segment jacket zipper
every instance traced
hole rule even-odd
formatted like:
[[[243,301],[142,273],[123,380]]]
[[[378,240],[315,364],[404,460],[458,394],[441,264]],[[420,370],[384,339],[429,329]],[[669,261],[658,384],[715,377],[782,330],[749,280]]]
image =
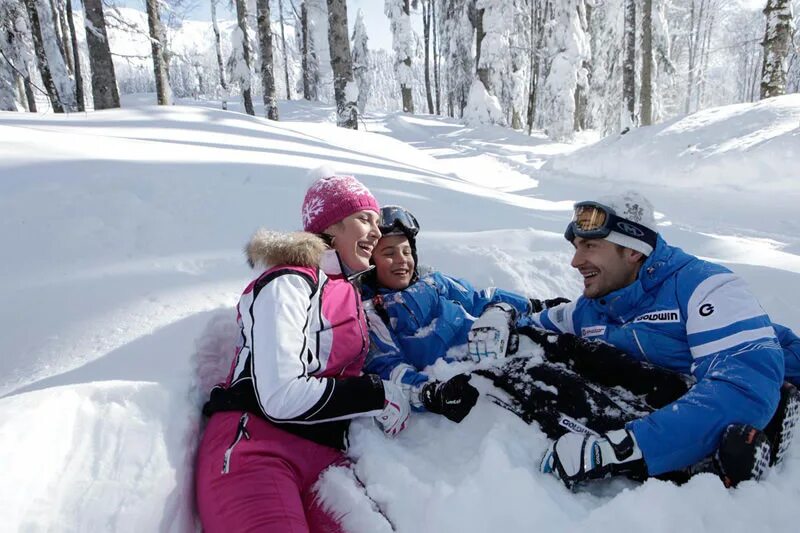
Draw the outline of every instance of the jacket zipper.
[[[643,347],[638,338],[638,336],[635,329],[631,328],[634,338],[640,351],[644,357],[647,362],[650,363],[649,359],[646,353],[643,348]]]
[[[368,333],[366,337],[363,325],[366,320],[365,314],[363,308],[361,304],[360,291],[355,285],[353,285],[354,291],[354,295],[355,303],[357,311],[357,319],[359,326],[359,332],[360,330],[362,344],[360,353],[363,353],[365,350],[367,345]]]
[[[230,458],[235,447],[244,435],[245,440],[250,440],[250,435],[246,427],[249,417],[248,413],[244,412],[240,418],[237,429],[237,432],[234,440],[226,450],[224,454],[222,470],[222,474],[227,474],[230,470]]]

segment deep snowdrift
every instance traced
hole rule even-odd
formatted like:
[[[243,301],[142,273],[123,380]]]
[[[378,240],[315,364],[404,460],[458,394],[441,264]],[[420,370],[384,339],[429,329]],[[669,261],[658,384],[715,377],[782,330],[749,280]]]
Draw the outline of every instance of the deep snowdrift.
[[[345,131],[309,118],[329,115],[329,110],[298,103],[282,104],[281,114],[296,121],[278,123],[201,107],[136,107],[129,100],[127,109],[70,116],[0,113],[0,242],[5,253],[0,266],[0,503],[3,531],[188,531],[193,529],[191,467],[201,421],[198,408],[210,382],[226,368],[235,302],[250,276],[240,249],[258,225],[286,231],[300,227],[299,209],[309,169],[324,164],[359,175],[382,202],[408,205],[421,220],[420,254],[424,262],[485,287],[492,284],[542,297],[578,295],[579,281],[569,266],[570,248],[561,235],[572,201],[637,182],[641,174],[680,175],[687,167],[675,152],[680,141],[639,130],[625,135],[628,174],[603,170],[621,154],[610,139],[544,165],[555,154],[572,148],[492,127],[473,129],[432,117],[367,116],[367,128],[384,134]],[[352,442],[356,473],[399,531],[575,530],[628,531],[793,530],[796,522],[795,502],[800,494],[800,448],[796,443],[786,463],[764,482],[726,491],[713,476],[700,476],[683,488],[652,480],[640,486],[617,480],[574,495],[534,468],[547,441],[537,429],[483,400],[461,425],[440,417],[418,414],[400,438],[389,442],[369,422],[354,425]],[[774,116],[800,117],[800,102],[793,96],[766,103],[720,109],[716,116],[738,116],[738,129],[726,136],[717,121],[688,116],[697,147],[721,146],[680,194],[648,181],[639,184],[661,213],[661,229],[668,241],[730,265],[750,282],[772,318],[800,329],[800,252],[795,212],[799,195],[797,163],[777,179],[753,166],[743,174],[752,147],[740,141],[742,131],[762,132],[757,161],[786,161],[785,146],[799,153],[798,136]],[[357,489],[351,473],[332,470],[322,483],[324,498],[352,509],[345,520],[356,531],[379,531],[389,526]],[[720,194],[701,180],[732,167],[740,169],[738,186]],[[439,366],[432,370],[444,378],[468,367],[464,362],[454,368]]]

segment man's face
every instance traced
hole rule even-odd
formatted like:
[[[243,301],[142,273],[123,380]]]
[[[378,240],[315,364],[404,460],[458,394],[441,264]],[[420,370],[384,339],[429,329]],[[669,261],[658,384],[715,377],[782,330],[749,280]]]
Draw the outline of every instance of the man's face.
[[[571,265],[579,271],[584,281],[584,290],[583,295],[588,298],[599,298],[633,283],[636,279],[640,267],[641,253],[627,248],[620,247],[604,239],[586,239],[576,236],[573,242],[575,250]]]

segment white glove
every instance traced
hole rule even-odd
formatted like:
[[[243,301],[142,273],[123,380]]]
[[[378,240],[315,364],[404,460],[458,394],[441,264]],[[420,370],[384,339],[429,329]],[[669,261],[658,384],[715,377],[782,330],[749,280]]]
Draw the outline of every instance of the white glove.
[[[383,384],[385,396],[385,402],[383,411],[375,417],[377,424],[387,436],[394,437],[404,429],[410,412],[409,402],[399,386],[389,381],[384,380]]]
[[[569,488],[582,481],[602,478],[606,476],[624,474],[637,480],[646,477],[647,471],[643,456],[633,433],[626,429],[610,431],[603,435],[594,435],[579,433],[566,433],[553,442],[545,454],[540,465],[541,472],[555,475]]]
[[[488,307],[473,324],[468,334],[468,355],[476,362],[482,358],[504,358],[508,350],[510,330],[515,321],[516,313],[513,307],[506,303],[498,303]]]

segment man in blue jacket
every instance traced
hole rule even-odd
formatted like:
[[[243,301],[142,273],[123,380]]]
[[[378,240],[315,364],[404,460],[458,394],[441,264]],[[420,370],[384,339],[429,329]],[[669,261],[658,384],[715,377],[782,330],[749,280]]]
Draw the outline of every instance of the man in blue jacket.
[[[775,452],[761,430],[769,423],[779,406],[789,414],[777,430],[789,438],[798,414],[795,388],[788,406],[781,393],[784,380],[800,383],[800,339],[787,328],[773,324],[743,280],[723,266],[704,261],[666,244],[655,228],[652,204],[634,191],[597,201],[578,202],[565,235],[575,248],[572,264],[584,279],[584,293],[578,300],[543,311],[532,318],[533,324],[548,330],[604,341],[645,362],[694,376],[696,384],[677,401],[601,436],[566,434],[553,443],[542,461],[542,472],[553,473],[569,486],[581,481],[613,475],[654,476],[688,467],[717,452],[717,456],[738,456],[746,448],[751,458],[741,478],[758,477]]]

